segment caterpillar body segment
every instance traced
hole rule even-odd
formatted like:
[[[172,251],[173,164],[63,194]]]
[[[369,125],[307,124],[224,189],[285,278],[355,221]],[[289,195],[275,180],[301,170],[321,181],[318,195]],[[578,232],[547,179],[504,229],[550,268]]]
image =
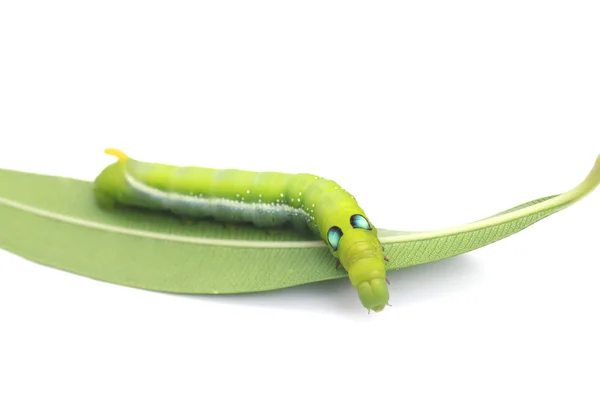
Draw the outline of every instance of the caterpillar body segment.
[[[260,228],[291,226],[295,229],[309,229],[325,241],[331,252],[348,272],[350,281],[357,291],[363,306],[369,310],[380,311],[387,305],[389,297],[386,281],[384,255],[377,236],[377,231],[353,197],[333,181],[309,174],[290,174],[275,172],[255,172],[230,169],[214,169],[198,167],[182,167],[137,161],[116,149],[107,149],[106,153],[117,157],[118,161],[105,168],[95,180],[94,193],[99,203],[104,206],[119,204],[155,210],[165,210],[187,218],[210,218],[225,222],[249,222]]]

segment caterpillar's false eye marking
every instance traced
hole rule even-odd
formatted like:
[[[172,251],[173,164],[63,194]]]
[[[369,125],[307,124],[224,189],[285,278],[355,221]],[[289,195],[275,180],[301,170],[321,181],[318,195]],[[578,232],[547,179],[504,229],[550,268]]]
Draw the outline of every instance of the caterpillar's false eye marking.
[[[329,244],[330,244],[334,251],[337,251],[339,244],[339,242],[343,234],[342,230],[338,227],[336,226],[332,226],[328,231],[327,237],[328,239]]]
[[[350,217],[350,223],[352,227],[356,229],[357,228],[367,230],[372,230],[372,229],[369,223],[365,217],[359,214],[355,214]]]

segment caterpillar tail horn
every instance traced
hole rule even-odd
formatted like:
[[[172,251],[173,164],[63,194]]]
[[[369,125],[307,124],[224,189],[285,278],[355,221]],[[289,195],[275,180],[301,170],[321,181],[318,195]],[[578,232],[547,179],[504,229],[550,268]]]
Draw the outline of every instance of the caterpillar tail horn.
[[[114,148],[106,148],[104,152],[109,155],[110,155],[114,156],[118,158],[119,162],[124,162],[128,160],[129,158],[126,153],[118,149]]]

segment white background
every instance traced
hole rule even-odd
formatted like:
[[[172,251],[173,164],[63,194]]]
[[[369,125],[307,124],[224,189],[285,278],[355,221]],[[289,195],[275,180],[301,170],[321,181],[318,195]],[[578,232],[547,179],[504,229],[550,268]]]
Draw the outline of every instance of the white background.
[[[118,146],[140,160],[202,166],[317,173],[335,180],[354,194],[378,227],[409,230],[442,228],[475,220],[539,197],[564,192],[584,179],[600,150],[600,5],[593,1],[410,1],[406,2],[260,1],[177,2],[136,1],[2,2],[0,6],[0,167],[90,180],[113,159],[103,154],[104,147]],[[0,250],[0,399],[132,399],[263,398],[462,399],[599,398],[600,193],[596,191],[579,203],[503,241],[453,259],[391,273],[391,308],[368,316],[346,279],[269,293],[231,297],[175,296],[105,284],[28,262]]]

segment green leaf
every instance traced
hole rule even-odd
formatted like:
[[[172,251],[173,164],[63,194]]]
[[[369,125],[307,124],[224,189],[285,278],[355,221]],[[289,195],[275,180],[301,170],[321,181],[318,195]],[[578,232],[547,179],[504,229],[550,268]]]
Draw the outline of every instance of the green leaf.
[[[335,270],[335,261],[322,241],[284,230],[260,230],[245,226],[233,226],[207,221],[189,223],[171,215],[127,209],[108,211],[100,209],[93,198],[92,183],[61,177],[47,176],[0,169],[0,247],[33,261],[96,279],[139,288],[178,293],[236,293],[271,290],[347,276],[342,268]],[[380,230],[380,238],[390,259],[389,270],[425,263],[450,257],[482,247],[513,234],[581,199],[600,183],[600,156],[592,171],[582,183],[569,192],[532,201],[488,218],[457,227],[427,232],[408,232]]]

